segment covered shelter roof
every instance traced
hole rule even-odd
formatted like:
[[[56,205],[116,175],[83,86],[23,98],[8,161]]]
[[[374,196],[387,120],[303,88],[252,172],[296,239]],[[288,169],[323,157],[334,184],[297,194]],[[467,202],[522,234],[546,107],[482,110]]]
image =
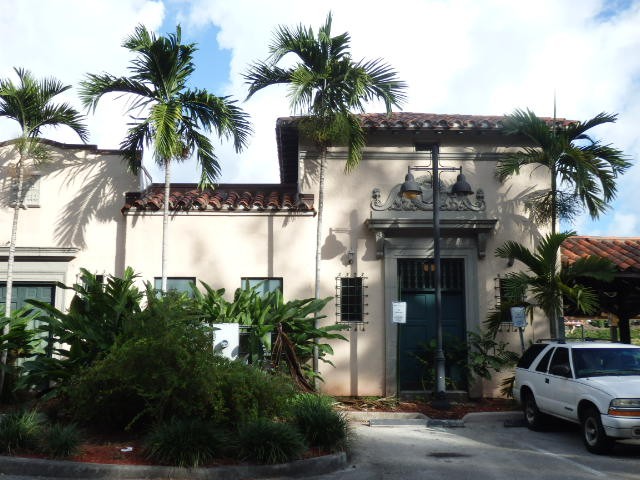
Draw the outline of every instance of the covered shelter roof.
[[[586,236],[572,236],[564,241],[561,248],[562,261],[566,263],[571,263],[579,258],[594,255],[609,259],[616,265],[616,269],[621,273],[636,274],[640,274],[640,237],[608,237]]]

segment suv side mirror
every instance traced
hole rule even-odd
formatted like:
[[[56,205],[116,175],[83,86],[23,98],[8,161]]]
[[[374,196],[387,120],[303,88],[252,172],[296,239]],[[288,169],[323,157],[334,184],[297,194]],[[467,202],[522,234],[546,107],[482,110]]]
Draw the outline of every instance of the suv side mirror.
[[[554,365],[550,368],[549,373],[559,376],[567,377],[567,378],[571,376],[571,372],[570,368],[568,364],[560,364],[558,365]]]

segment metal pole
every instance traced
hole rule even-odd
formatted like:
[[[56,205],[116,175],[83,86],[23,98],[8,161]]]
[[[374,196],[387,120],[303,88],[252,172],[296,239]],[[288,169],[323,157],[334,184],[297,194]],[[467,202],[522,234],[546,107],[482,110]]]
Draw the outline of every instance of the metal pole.
[[[436,408],[445,409],[450,406],[446,398],[445,367],[445,359],[443,345],[442,310],[441,285],[440,230],[440,193],[439,170],[439,146],[435,143],[432,150],[432,180],[433,202],[433,223],[435,282],[435,302],[436,338],[437,342],[435,355],[436,373],[436,394],[432,405]]]

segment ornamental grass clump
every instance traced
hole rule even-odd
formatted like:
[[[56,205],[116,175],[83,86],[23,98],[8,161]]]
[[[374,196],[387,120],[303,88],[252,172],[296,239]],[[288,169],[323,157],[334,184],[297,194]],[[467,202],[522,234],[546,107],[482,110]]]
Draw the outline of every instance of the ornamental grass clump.
[[[75,424],[63,424],[55,423],[44,430],[42,439],[41,450],[50,457],[57,458],[67,458],[73,456],[79,452],[82,439],[81,432]]]
[[[41,413],[34,411],[24,411],[20,412],[12,412],[0,417],[0,453],[13,455],[16,451],[27,450],[33,450],[37,448],[39,439],[44,429],[45,419]]]
[[[351,434],[351,430],[347,419],[344,414],[335,410],[332,405],[333,401],[330,397],[308,393],[298,395],[291,401],[290,421],[304,437],[309,446],[331,452],[347,450]]]
[[[303,438],[294,426],[261,418],[245,424],[239,429],[238,435],[239,455],[240,459],[263,464],[277,464],[299,459],[306,450],[306,446]]]
[[[153,428],[146,438],[144,450],[148,458],[157,463],[182,467],[196,467],[208,464],[218,455],[228,440],[228,435],[213,423],[204,421],[200,419],[173,419],[166,423],[160,424]]]

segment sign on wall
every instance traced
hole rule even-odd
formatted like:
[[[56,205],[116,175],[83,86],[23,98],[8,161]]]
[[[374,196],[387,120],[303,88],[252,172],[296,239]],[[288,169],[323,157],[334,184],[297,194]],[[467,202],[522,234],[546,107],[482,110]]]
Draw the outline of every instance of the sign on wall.
[[[517,328],[525,328],[527,323],[526,320],[525,307],[511,307],[510,310],[512,322],[513,326]]]
[[[392,302],[392,323],[406,323],[406,316],[407,306],[406,302]]]

